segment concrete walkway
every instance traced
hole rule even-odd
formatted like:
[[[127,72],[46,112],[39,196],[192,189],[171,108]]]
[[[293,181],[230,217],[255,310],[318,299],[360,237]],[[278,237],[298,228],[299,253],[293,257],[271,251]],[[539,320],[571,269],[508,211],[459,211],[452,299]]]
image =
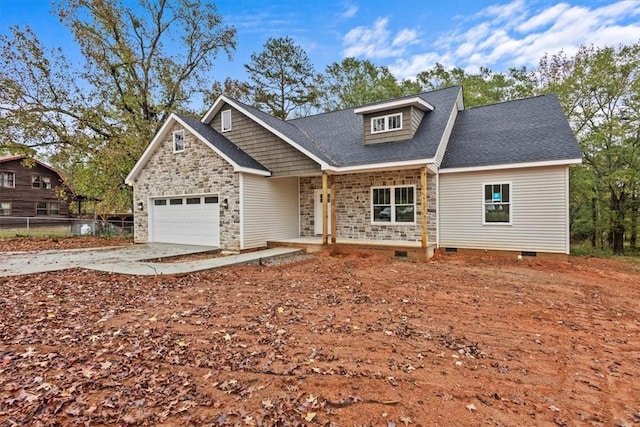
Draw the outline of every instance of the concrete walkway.
[[[142,275],[167,274],[178,274],[243,263],[254,262],[271,257],[287,255],[299,251],[295,249],[280,248],[276,251],[268,250],[221,257],[198,261],[167,263],[157,263],[146,261],[155,259],[196,254],[214,251],[216,247],[186,245],[160,244],[139,244],[121,247],[42,251],[26,252],[0,252],[0,276],[13,276],[62,270],[74,268],[86,268],[123,274]]]
[[[91,264],[83,265],[82,268],[121,274],[134,275],[155,275],[182,274],[206,270],[214,269],[227,266],[253,263],[257,263],[279,257],[286,256],[302,252],[302,249],[288,248],[274,248],[257,251],[224,256],[208,259],[193,261],[168,263],[146,262],[124,262]]]

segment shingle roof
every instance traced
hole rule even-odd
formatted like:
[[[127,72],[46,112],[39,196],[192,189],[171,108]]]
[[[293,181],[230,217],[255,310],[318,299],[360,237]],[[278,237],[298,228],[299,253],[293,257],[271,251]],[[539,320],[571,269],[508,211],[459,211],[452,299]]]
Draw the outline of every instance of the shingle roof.
[[[192,118],[187,116],[176,114],[176,116],[182,120],[201,136],[211,144],[226,155],[237,164],[242,167],[260,170],[268,171],[268,169],[229,140],[210,126],[203,123],[198,119]]]
[[[582,154],[557,97],[552,94],[463,110],[459,112],[443,159],[442,168],[461,168],[560,160],[580,159]]]
[[[333,162],[335,166],[339,167],[433,158],[459,94],[461,87],[451,87],[417,95],[436,108],[432,111],[427,112],[413,138],[409,140],[365,145],[364,141],[362,116],[354,113],[354,109],[348,109],[295,119],[287,122],[302,130],[314,141]],[[417,96],[413,95],[405,98],[411,98]]]
[[[329,164],[336,166],[335,161],[325,152],[324,147],[321,146],[306,133],[306,129],[303,129],[294,125],[294,121],[284,121],[253,107],[236,100],[232,100],[236,103],[240,105],[247,111],[263,122],[268,126],[274,129],[289,138],[303,148]]]

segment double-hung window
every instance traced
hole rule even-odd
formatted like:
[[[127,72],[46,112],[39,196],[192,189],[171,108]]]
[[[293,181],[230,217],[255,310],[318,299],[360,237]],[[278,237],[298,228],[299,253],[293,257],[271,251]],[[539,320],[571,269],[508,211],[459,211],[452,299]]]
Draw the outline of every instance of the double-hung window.
[[[494,183],[492,184],[484,184],[484,206],[483,223],[488,224],[511,224],[511,185],[508,183]]]
[[[4,202],[0,202],[0,216],[10,216],[12,212],[12,202],[8,201],[2,201]]]
[[[394,113],[396,114],[384,115],[386,116],[373,117],[371,120],[371,132],[372,134],[402,129],[402,113]]]
[[[415,186],[391,186],[387,187],[376,187],[372,188],[371,198],[372,202],[372,223],[389,223],[394,224],[411,223],[415,223],[415,214],[416,210],[415,199]]]
[[[174,132],[173,133],[173,152],[176,153],[184,151],[185,147],[185,144],[184,137],[185,139],[184,130],[179,130]]]
[[[4,187],[13,188],[15,187],[15,173],[13,172],[2,172],[1,177],[0,186]]]

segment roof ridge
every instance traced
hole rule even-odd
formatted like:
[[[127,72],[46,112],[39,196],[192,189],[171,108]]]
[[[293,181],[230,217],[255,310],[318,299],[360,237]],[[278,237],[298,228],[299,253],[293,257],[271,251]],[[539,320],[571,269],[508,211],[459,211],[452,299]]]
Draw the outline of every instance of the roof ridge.
[[[551,97],[558,97],[554,94],[542,94],[526,97],[506,100],[489,104],[475,106],[467,108],[461,111],[465,111],[472,110],[487,107],[495,106],[515,102],[526,101],[531,100],[536,98]]]

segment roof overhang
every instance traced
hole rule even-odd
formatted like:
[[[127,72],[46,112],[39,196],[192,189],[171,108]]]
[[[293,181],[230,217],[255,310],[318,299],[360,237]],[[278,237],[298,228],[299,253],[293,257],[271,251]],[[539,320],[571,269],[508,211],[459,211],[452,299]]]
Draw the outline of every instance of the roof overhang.
[[[378,103],[353,109],[355,114],[366,114],[380,112],[394,109],[403,108],[411,106],[419,109],[422,111],[433,111],[434,107],[423,99],[418,96],[414,97]]]
[[[172,113],[156,134],[151,142],[147,147],[125,180],[125,184],[133,185],[133,183],[153,154],[158,144],[164,139],[166,135],[171,129],[174,123],[178,123],[182,126],[227,162],[234,168],[234,172],[241,172],[264,176],[271,176],[271,172],[263,170],[244,167],[239,165],[218,148],[213,145],[178,116]]]
[[[347,166],[339,167],[331,166],[322,169],[323,171],[330,172],[337,174],[346,173],[384,171],[390,170],[413,169],[422,167],[426,167],[430,172],[435,173],[434,166],[434,158],[429,159],[422,159],[403,161],[390,162],[366,164]]]
[[[539,167],[562,166],[567,166],[581,164],[582,162],[582,158],[575,158],[573,159],[567,159],[547,161],[504,164],[496,165],[479,166],[471,167],[445,168],[441,168],[439,172],[442,174],[453,173],[475,172],[499,170],[527,168]]]
[[[221,95],[203,117],[200,121],[206,124],[209,124],[218,111],[226,104],[231,106],[245,115],[287,143],[300,152],[320,165],[322,169],[328,167],[328,163],[309,151],[293,140],[276,129],[269,125],[246,109],[242,105],[223,95]]]

